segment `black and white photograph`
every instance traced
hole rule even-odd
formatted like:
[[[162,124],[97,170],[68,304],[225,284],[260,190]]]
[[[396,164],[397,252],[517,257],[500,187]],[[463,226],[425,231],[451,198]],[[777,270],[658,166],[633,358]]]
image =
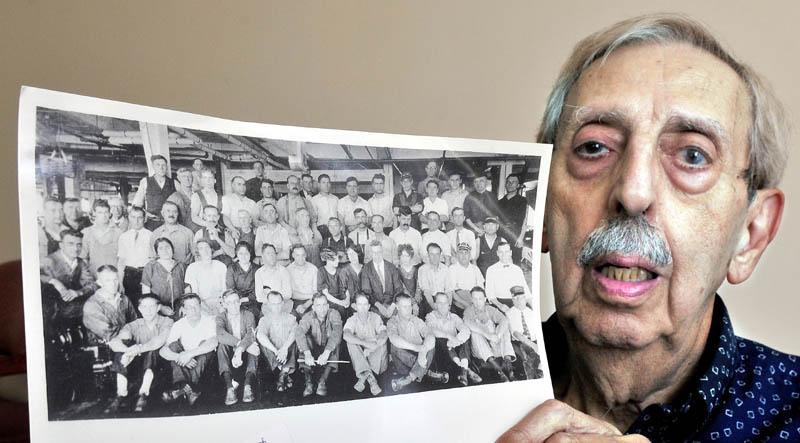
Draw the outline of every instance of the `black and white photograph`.
[[[30,148],[31,185],[27,226],[36,228],[39,286],[36,294],[41,324],[46,415],[49,422],[151,418],[304,409],[323,404],[389,405],[400,397],[425,403],[430,399],[415,394],[436,393],[438,404],[472,401],[453,410],[485,407],[481,400],[503,385],[539,390],[542,401],[551,395],[539,318],[539,250],[549,151],[530,144],[384,135],[266,126],[251,132],[232,124],[185,125],[136,106],[116,103],[124,112],[89,112],[69,103],[68,95],[56,93],[55,106],[32,105]]]

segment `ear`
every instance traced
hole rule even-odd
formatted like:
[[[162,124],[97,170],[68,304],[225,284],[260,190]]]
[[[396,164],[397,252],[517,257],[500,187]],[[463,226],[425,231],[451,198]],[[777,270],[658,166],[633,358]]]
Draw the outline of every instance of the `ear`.
[[[777,189],[758,190],[755,199],[748,210],[746,223],[741,233],[737,250],[730,263],[727,275],[728,281],[732,284],[738,284],[749,278],[765,249],[775,236],[779,227],[785,200],[783,192]]]

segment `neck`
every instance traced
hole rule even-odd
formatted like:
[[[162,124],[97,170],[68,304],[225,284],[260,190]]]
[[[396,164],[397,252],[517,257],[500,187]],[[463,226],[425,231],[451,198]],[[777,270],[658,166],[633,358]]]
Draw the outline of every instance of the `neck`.
[[[349,195],[348,195],[350,199],[354,202],[356,202],[358,198],[358,195],[353,196]]]
[[[666,338],[662,337],[651,344],[639,349],[622,349],[593,344],[585,340],[567,320],[565,326],[569,352],[566,363],[567,371],[553,382],[557,398],[590,415],[611,423],[623,431],[629,428],[644,409],[651,404],[671,402],[688,383],[695,373],[709,333],[713,309],[713,300],[707,312],[700,320],[700,329],[689,327],[676,328],[677,332]]]
[[[192,187],[193,186],[189,185],[180,184],[179,188],[178,188],[182,193],[186,194],[190,194],[191,192]]]

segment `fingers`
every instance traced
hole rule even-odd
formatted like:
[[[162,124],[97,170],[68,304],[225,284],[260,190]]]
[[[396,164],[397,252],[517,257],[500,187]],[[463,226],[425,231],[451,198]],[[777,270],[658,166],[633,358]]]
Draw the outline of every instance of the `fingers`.
[[[610,436],[618,436],[622,434],[612,425],[583,413],[558,400],[548,400],[535,408],[518,423],[501,436],[497,441],[502,443],[543,442],[558,433],[583,434],[592,434]]]

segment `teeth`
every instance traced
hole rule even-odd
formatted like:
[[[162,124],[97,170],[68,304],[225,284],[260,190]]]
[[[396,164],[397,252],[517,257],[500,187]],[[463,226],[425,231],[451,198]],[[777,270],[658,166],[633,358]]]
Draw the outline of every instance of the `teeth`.
[[[655,277],[651,272],[639,267],[618,267],[609,265],[605,265],[600,270],[601,274],[608,278],[620,281],[625,281],[640,282]]]

